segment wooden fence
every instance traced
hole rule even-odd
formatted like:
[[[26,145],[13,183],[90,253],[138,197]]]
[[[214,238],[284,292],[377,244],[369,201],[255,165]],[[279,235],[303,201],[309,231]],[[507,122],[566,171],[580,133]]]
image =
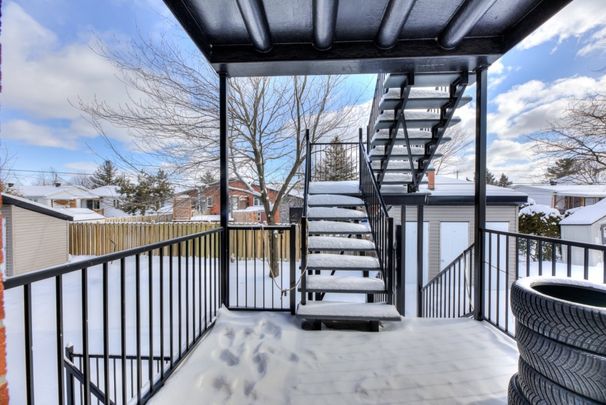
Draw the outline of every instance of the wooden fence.
[[[99,221],[99,222],[104,223],[133,223],[137,222],[154,223],[165,222],[172,221],[172,214],[157,214],[155,215],[145,215],[118,217],[108,217]]]
[[[215,222],[197,222],[173,222],[153,223],[117,222],[113,223],[101,222],[90,222],[70,223],[69,230],[69,254],[74,255],[85,255],[96,256],[120,251],[178,237],[213,229],[220,225]],[[248,259],[263,259],[268,253],[268,245],[271,241],[272,231],[263,228],[253,229],[230,229],[230,236],[231,256],[237,260]],[[290,258],[289,250],[290,238],[290,231],[274,231],[273,235],[277,240],[279,251],[279,257],[285,260]],[[296,234],[297,260],[300,254],[298,232]],[[207,245],[206,250],[213,257],[219,254]],[[194,243],[192,247],[192,254],[197,255],[197,249]]]

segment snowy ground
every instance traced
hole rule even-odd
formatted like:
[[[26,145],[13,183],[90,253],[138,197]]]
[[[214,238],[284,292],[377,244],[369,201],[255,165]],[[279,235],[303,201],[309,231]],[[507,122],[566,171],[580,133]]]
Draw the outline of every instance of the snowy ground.
[[[220,309],[218,321],[210,333],[152,400],[152,404],[303,404],[420,403],[439,404],[462,403],[506,403],[507,380],[517,371],[517,352],[514,342],[487,324],[467,319],[405,319],[401,322],[387,323],[380,333],[329,330],[317,331],[304,331],[299,327],[297,318],[277,313],[237,313]]]

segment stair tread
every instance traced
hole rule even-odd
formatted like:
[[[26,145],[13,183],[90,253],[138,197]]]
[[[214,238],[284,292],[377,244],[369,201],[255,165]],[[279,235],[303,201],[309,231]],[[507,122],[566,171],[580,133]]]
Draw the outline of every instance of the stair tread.
[[[312,319],[354,320],[381,320],[400,321],[401,317],[394,305],[379,303],[358,303],[320,301],[316,302],[309,302],[305,305],[298,304],[297,314],[302,317]]]
[[[348,276],[311,275],[306,275],[306,289],[316,291],[343,292],[381,292],[385,290],[385,285],[384,280],[372,277]]]
[[[362,224],[345,222],[333,221],[310,221],[308,224],[308,232],[312,234],[316,234],[320,233],[325,234],[365,234],[370,233],[370,229],[368,224]]]
[[[356,195],[360,195],[359,182],[357,179],[352,181],[324,181],[310,182],[309,187],[309,194],[321,194]]]
[[[308,206],[329,206],[333,207],[354,206],[363,206],[364,204],[363,200],[357,197],[347,195],[331,194],[314,194],[308,196]]]
[[[310,207],[308,210],[308,218],[311,220],[319,218],[336,219],[352,219],[359,220],[367,218],[367,216],[365,212],[353,209],[344,208],[324,207]]]
[[[312,236],[308,238],[308,249],[311,250],[375,250],[375,245],[372,241],[365,239],[350,238],[344,237],[320,236]]]
[[[318,254],[309,254],[307,258],[307,269],[323,269],[336,270],[340,269],[363,270],[380,270],[380,265],[377,258],[369,256],[360,256],[346,255],[323,253]]]

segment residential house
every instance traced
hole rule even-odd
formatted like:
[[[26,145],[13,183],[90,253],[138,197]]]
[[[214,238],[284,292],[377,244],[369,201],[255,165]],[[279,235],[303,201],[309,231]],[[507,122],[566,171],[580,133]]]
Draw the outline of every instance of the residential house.
[[[424,224],[424,276],[425,282],[433,277],[473,243],[474,223],[474,182],[438,175],[434,177],[430,172],[428,178],[428,184],[422,185],[419,191],[429,193],[424,210],[423,220]],[[519,191],[501,187],[487,185],[487,205],[486,214],[487,228],[501,231],[518,232],[518,213],[520,205],[527,203],[527,195]],[[410,241],[416,241],[417,213],[416,206],[406,206],[406,238]],[[413,269],[416,273],[416,242],[407,244],[406,249],[406,259],[407,269]],[[401,206],[394,206],[390,209],[390,213],[396,224],[401,224]],[[510,254],[514,254],[513,247]]]
[[[2,240],[6,259],[6,275],[10,277],[26,273],[66,262],[68,258],[69,237],[68,224],[74,218],[57,208],[53,208],[24,198],[2,193],[2,204],[0,211],[5,222],[5,236]]]
[[[232,179],[229,183],[229,200],[230,214],[235,222],[258,223],[268,222],[263,206],[261,198],[260,188],[258,184],[247,185],[241,180]],[[201,191],[200,196],[202,203],[202,215],[220,215],[220,203],[219,198],[220,186],[218,181],[207,186]],[[289,218],[288,209],[292,206],[302,206],[303,197],[295,192],[292,192],[284,197],[274,218],[275,223],[288,222]],[[269,197],[270,201],[275,201],[278,193],[277,189],[272,187],[268,187]]]
[[[596,184],[559,184],[554,183],[530,185],[513,185],[512,188],[516,190],[527,194],[530,199],[534,200],[535,203],[549,206],[557,209],[562,213],[570,209],[592,205],[605,198],[606,198],[606,185]]]
[[[93,210],[100,210],[100,205],[101,197],[92,191],[80,186],[68,185],[64,185],[60,183],[56,183],[53,185],[20,186],[15,188],[18,194],[29,200],[51,207],[58,208],[87,208]]]
[[[561,239],[598,245],[606,245],[606,200],[602,200],[597,203],[576,209],[568,216],[560,221]],[[576,265],[583,266],[585,259],[585,253],[584,249],[578,248],[571,248],[571,264]],[[590,250],[587,253],[588,265],[592,266],[601,265],[604,259],[602,251]],[[567,254],[566,249],[561,253]]]
[[[92,189],[91,192],[95,194],[99,197],[99,208],[104,216],[109,217],[122,217],[129,215],[120,209],[122,200],[121,194],[119,192],[119,186],[115,185],[107,185]]]

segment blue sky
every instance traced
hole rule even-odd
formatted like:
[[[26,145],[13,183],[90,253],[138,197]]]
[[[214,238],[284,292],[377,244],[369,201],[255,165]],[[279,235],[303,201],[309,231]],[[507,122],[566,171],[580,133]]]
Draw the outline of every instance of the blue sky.
[[[15,169],[14,180],[26,184],[36,180],[37,175],[16,170],[47,170],[51,167],[62,172],[91,172],[104,158],[113,156],[105,142],[73,106],[79,98],[87,100],[97,97],[115,104],[126,101],[126,92],[112,65],[91,50],[95,36],[110,44],[119,43],[142,32],[156,36],[168,34],[188,47],[194,48],[160,0],[109,0],[102,2],[94,0],[29,0],[25,1],[3,1],[2,6],[2,77],[3,81],[2,108],[0,113],[2,146],[12,158],[10,166]],[[504,172],[514,179],[527,182],[538,177],[543,164],[529,146],[526,136],[544,128],[559,117],[572,98],[583,97],[606,88],[606,14],[603,10],[603,0],[576,0],[559,14],[494,65],[490,70],[489,105],[489,168],[497,173]],[[352,76],[347,80],[352,92],[361,94],[360,104],[366,102],[373,96],[374,76]],[[473,150],[467,150],[446,169],[446,173],[456,171],[471,176]],[[473,135],[473,105],[459,110],[463,129]],[[117,130],[109,134],[119,146],[128,151],[129,136],[126,130]]]

